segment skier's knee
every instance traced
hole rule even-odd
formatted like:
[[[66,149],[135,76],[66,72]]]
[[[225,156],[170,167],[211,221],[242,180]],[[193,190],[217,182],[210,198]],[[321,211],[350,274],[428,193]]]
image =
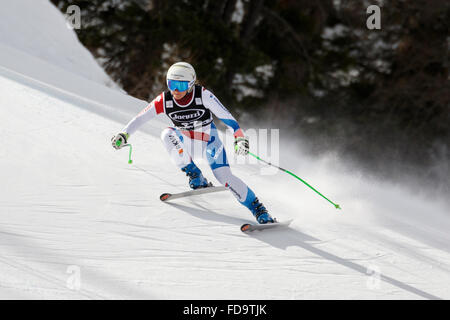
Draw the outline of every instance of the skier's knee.
[[[161,133],[161,137],[160,135],[162,141],[164,141],[170,136],[176,135],[175,131],[174,130],[172,127],[167,127],[169,128],[165,128]]]
[[[224,166],[213,170],[213,173],[215,177],[221,184],[225,186],[232,175],[231,171],[229,166]]]

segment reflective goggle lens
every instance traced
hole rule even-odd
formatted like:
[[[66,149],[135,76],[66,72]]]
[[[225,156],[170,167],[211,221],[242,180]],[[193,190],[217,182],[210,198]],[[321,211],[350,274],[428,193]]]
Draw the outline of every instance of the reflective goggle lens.
[[[167,82],[168,84],[168,88],[172,91],[177,90],[181,92],[188,90],[189,86],[189,82],[187,81],[172,80],[168,80]]]

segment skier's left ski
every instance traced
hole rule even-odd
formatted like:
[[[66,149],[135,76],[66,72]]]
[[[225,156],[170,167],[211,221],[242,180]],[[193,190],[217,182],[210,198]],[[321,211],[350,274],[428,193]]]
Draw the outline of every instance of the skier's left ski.
[[[218,192],[222,191],[227,190],[227,188],[223,186],[216,186],[218,187],[212,186],[208,186],[210,187],[201,188],[193,190],[173,194],[169,193],[165,193],[161,194],[160,199],[160,200],[165,202],[179,198],[195,195],[203,194],[208,193]]]
[[[289,220],[278,222],[262,224],[243,224],[241,227],[241,231],[244,232],[249,232],[257,230],[261,231],[262,230],[276,228],[288,227],[293,220],[294,219],[289,219]]]

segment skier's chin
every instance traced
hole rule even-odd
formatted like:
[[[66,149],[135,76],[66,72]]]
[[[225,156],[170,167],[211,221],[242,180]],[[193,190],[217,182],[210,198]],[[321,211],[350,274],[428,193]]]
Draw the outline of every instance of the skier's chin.
[[[183,98],[186,95],[187,91],[180,92],[178,91],[172,91],[172,95],[173,95],[175,99],[179,100]]]

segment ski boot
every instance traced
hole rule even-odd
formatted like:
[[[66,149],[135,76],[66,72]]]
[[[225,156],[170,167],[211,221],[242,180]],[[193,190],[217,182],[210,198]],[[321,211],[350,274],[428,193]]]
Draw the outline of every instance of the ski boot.
[[[181,169],[182,171],[186,173],[187,176],[189,176],[189,184],[190,188],[195,190],[195,189],[207,187],[209,186],[208,182],[203,176],[199,168],[192,162],[191,163]]]
[[[249,208],[255,217],[259,224],[273,223],[277,221],[276,220],[270,216],[270,215],[267,210],[259,200],[256,196],[255,199],[251,204],[251,207]]]

